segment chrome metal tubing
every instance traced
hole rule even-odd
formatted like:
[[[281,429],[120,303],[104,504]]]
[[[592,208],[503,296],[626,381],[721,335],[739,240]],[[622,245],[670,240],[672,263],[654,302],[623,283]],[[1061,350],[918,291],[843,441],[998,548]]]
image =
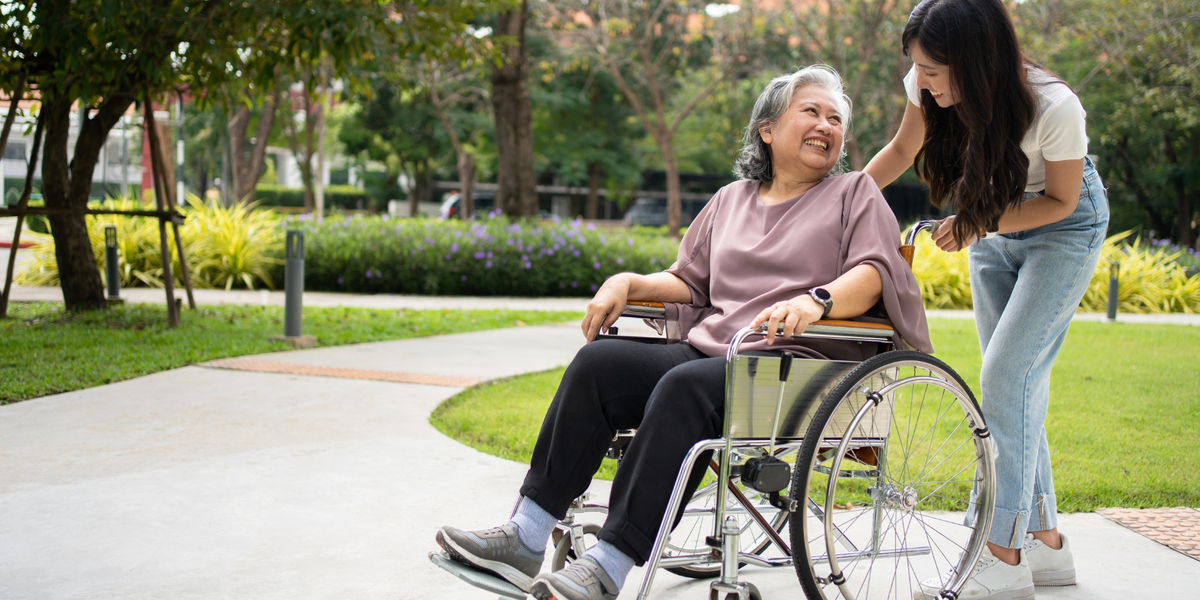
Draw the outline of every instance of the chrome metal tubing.
[[[930,553],[931,548],[926,545],[907,549],[895,549],[875,551],[845,552],[841,552],[836,555],[837,559],[842,560],[873,556],[878,557],[917,556],[926,555]],[[820,562],[828,560],[828,554],[819,554],[811,557],[813,562]]]
[[[838,447],[830,469],[833,474],[839,472],[841,464],[851,440],[849,433],[855,431],[867,412],[877,407],[877,404],[870,402],[864,402],[855,415],[846,429],[848,435],[844,436]],[[825,521],[825,532],[827,557],[831,572],[835,574],[843,572],[838,561],[838,555],[834,549],[833,523],[831,518]],[[836,479],[831,477],[827,493],[824,511],[827,516],[833,514],[834,508]],[[849,598],[855,597],[847,588],[847,583],[843,577],[842,583],[837,584],[844,597]],[[864,554],[869,555],[877,553],[877,541],[872,539],[872,551]],[[880,391],[879,396],[884,395]]]
[[[787,339],[823,339],[877,343],[893,341],[894,335],[894,330],[875,330],[813,324],[798,336],[792,336]],[[756,328],[744,327],[736,333],[728,348],[726,358],[730,364],[740,352],[740,347],[746,338],[753,336],[765,336],[767,332],[767,326],[763,324]]]
[[[687,481],[695,464],[702,453],[723,448],[727,443],[726,439],[711,439],[697,442],[686,455],[676,478],[672,493],[662,519],[659,530],[645,567],[644,574],[636,599],[645,600],[651,586],[661,558],[663,550],[670,536],[673,518],[680,506]],[[727,481],[728,461],[723,461],[722,466],[726,476],[722,481]],[[718,497],[723,501],[723,494]],[[716,506],[720,513],[721,506]],[[722,485],[719,491],[726,488]]]
[[[658,562],[659,568],[668,568],[716,562],[712,553],[696,554],[680,555],[661,558]]]
[[[751,513],[746,509],[738,506],[726,508],[726,515],[748,515]],[[693,508],[691,509],[685,508],[684,513],[686,515],[702,514],[707,513],[712,513],[714,509],[706,508]],[[757,504],[753,506],[760,510],[768,510],[773,507],[769,504]]]
[[[942,221],[934,220],[920,220],[910,228],[905,237],[905,245],[914,245],[916,239],[921,230],[929,230],[931,233],[941,225]]]
[[[794,561],[792,556],[785,557],[767,558],[757,555],[745,553],[739,553],[738,562],[756,566],[770,568],[788,566],[792,566]]]

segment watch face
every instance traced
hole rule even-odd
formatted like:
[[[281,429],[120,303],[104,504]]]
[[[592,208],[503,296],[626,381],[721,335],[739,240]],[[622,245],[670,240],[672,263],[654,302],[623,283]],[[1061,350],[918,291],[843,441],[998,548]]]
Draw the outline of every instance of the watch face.
[[[813,294],[822,301],[827,302],[831,300],[831,294],[826,290],[822,288],[814,288],[812,291]]]

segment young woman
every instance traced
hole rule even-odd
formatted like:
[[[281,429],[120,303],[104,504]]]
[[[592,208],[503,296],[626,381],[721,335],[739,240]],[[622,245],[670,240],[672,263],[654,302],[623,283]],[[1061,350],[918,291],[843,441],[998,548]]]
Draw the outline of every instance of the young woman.
[[[997,493],[995,517],[984,556],[960,598],[1019,600],[1033,597],[1034,585],[1071,585],[1076,579],[1067,539],[1058,532],[1050,457],[1044,425],[1048,405],[1051,368],[1096,265],[1108,222],[1108,198],[1092,162],[1086,156],[1085,112],[1070,86],[1022,56],[1011,20],[1001,0],[923,0],[912,13],[902,36],[902,48],[915,64],[904,80],[908,102],[899,132],[864,169],[882,188],[912,165],[929,188],[935,206],[954,205],[957,215],[946,219],[932,236],[941,249],[952,252],[969,247],[971,284],[982,355],[981,402],[987,424],[997,445]],[[921,584],[926,595],[934,598],[941,589],[939,580]]]

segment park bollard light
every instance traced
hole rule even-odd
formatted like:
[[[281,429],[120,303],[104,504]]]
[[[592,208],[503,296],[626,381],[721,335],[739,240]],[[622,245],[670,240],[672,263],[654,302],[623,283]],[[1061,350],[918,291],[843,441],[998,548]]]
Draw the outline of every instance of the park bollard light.
[[[119,266],[116,225],[106,225],[105,230],[105,249],[107,302],[111,304],[119,304],[124,301],[120,298]]]
[[[1110,263],[1109,276],[1109,283],[1107,305],[1107,322],[1116,322],[1119,289],[1119,261],[1113,261]]]
[[[285,279],[285,305],[284,336],[271,336],[272,340],[284,341],[298,348],[314,347],[316,343],[315,336],[302,335],[304,272],[304,231],[288,231],[286,240]]]

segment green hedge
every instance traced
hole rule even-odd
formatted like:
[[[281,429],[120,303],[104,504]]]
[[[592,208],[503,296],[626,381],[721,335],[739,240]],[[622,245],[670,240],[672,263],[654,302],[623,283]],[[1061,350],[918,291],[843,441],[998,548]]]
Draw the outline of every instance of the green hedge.
[[[473,221],[422,219],[389,220],[385,217],[332,218],[318,224],[305,214],[291,218],[290,227],[306,230],[305,281],[308,290],[451,295],[565,296],[590,297],[609,275],[625,271],[644,273],[660,271],[674,261],[677,245],[667,237],[623,229],[601,230],[575,222],[513,221],[503,216]]]
[[[337,208],[344,209],[360,209],[378,210],[374,199],[368,196],[365,191],[351,185],[330,185],[325,188],[325,205],[327,209]],[[255,200],[264,206],[304,207],[304,188],[294,188],[271,184],[260,184],[256,186]]]

